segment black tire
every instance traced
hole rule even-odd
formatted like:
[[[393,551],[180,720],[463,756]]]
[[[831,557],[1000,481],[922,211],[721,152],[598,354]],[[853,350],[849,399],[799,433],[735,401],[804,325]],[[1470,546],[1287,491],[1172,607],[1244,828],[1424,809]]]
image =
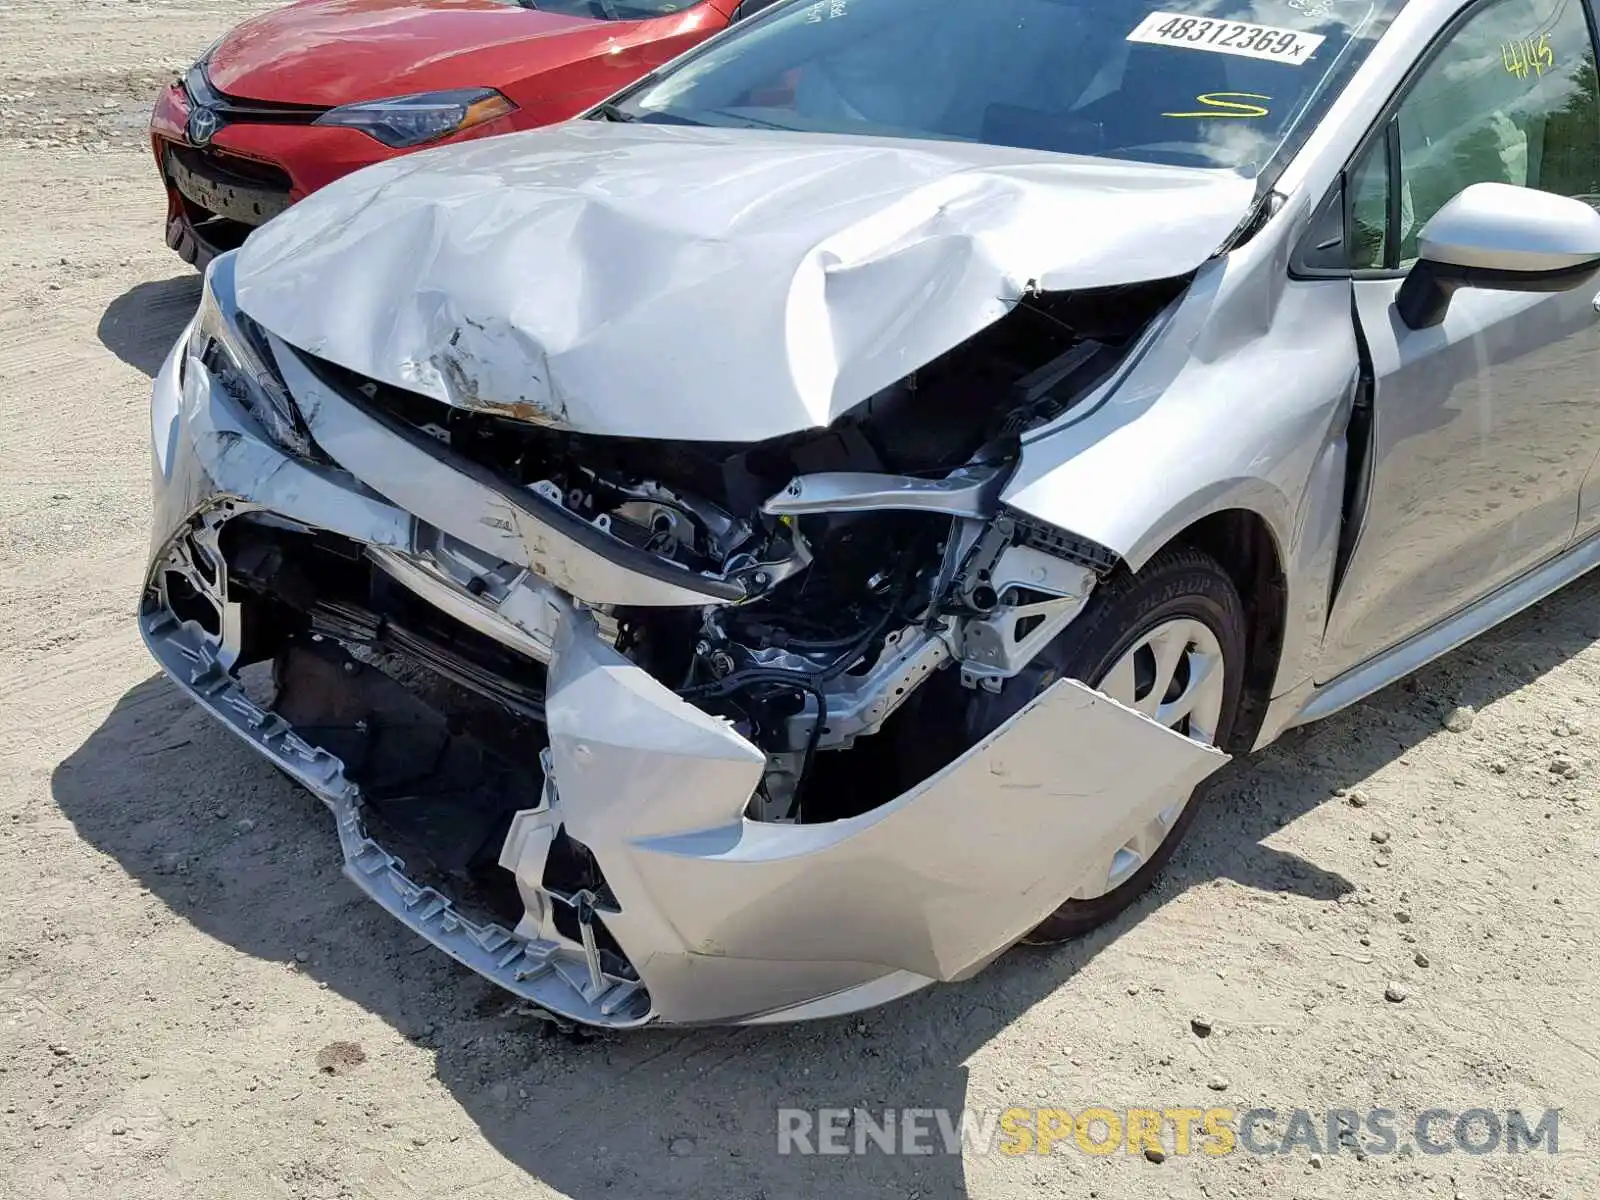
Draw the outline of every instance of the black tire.
[[[1248,629],[1244,606],[1230,576],[1211,556],[1187,547],[1172,547],[1157,554],[1137,575],[1121,572],[1102,584],[1087,609],[999,693],[974,692],[966,710],[966,736],[980,737],[1004,721],[1057,678],[1073,678],[1095,684],[1140,637],[1157,625],[1179,617],[1202,621],[1217,636],[1224,662],[1224,696],[1217,731],[1218,744],[1226,747],[1240,712]],[[1093,900],[1068,900],[1022,940],[1031,944],[1051,944],[1084,934],[1119,914],[1147,889],[1181,842],[1199,809],[1198,800],[1191,800],[1156,853],[1119,887]]]

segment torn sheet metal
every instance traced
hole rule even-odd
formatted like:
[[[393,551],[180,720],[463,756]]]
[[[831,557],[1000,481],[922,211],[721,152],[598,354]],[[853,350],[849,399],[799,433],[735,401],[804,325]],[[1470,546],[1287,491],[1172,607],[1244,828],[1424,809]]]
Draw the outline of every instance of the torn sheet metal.
[[[152,552],[158,552],[173,532],[196,508],[220,494],[236,498],[235,511],[265,508],[285,519],[342,534],[364,543],[405,552],[412,548],[414,518],[362,489],[347,475],[293,458],[261,438],[253,421],[213,381],[205,366],[191,357],[184,369],[187,329],[163,363],[154,387],[151,415],[152,455],[156,483]]]
[[[321,190],[251,236],[238,259],[238,298],[243,310],[294,347],[384,382],[457,405],[593,434],[751,442],[821,425],[996,321],[1030,288],[1052,291],[1125,284],[1185,274],[1213,255],[1250,209],[1254,185],[1232,172],[1092,159],[977,144],[816,134],[575,121],[559,126],[428,151],[369,168]]]
[[[761,773],[761,753],[726,725],[684,702],[594,636],[576,615],[558,637],[547,699],[556,818],[597,856],[622,910],[606,922],[639,970],[659,1015],[670,1021],[735,1020],[898,972],[929,979],[956,979],[981,966],[1056,908],[1093,869],[1102,869],[1127,836],[1226,762],[1226,754],[1192,741],[1074,681],[1061,681],[944,770],[887,804],[855,818],[814,825],[771,824],[744,819],[744,807]]]
[[[269,334],[276,362],[316,442],[357,478],[426,523],[495,558],[521,566],[592,604],[663,606],[722,602],[741,594],[739,588],[719,584],[657,556],[649,556],[628,547],[530,492],[511,488],[481,471],[470,474],[441,462],[436,450],[381,424],[359,410],[354,403],[318,378],[282,341]],[[587,542],[552,524],[559,518],[567,530],[583,529]],[[629,568],[625,561],[648,567],[650,572]]]

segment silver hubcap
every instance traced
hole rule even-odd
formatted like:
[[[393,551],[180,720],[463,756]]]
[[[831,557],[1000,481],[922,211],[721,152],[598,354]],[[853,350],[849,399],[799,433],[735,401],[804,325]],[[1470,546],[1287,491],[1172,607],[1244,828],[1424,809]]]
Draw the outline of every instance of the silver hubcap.
[[[1134,643],[1094,686],[1106,695],[1195,740],[1210,745],[1215,744],[1225,696],[1225,666],[1220,643],[1211,629],[1197,619],[1179,618],[1155,626]],[[1154,818],[1133,833],[1108,863],[1102,883],[1085,886],[1075,898],[1092,899],[1105,895],[1127,881],[1152,858],[1170,834],[1189,801],[1190,794],[1177,797]]]

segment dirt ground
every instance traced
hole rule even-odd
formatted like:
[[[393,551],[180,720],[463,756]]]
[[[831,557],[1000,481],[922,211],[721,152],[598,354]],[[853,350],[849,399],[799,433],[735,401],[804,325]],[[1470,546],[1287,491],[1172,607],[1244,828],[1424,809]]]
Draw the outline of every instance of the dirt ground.
[[[772,1030],[649,1031],[576,1043],[515,1012],[509,999],[413,938],[343,882],[330,818],[157,678],[131,622],[147,542],[148,380],[196,302],[197,278],[161,245],[162,202],[141,126],[156,85],[255,5],[211,0],[0,0],[0,784],[0,1194],[21,1198],[320,1197],[1060,1197],[1600,1197],[1593,1133],[1600,1121],[1600,1039],[1596,995],[1600,580],[1579,584],[1405,684],[1227,771],[1157,893],[1099,935],[1059,951],[1014,953],[979,977],[847,1021]],[[1158,1164],[1139,1154],[967,1155],[812,1157],[776,1153],[777,1107],[1294,1108],[1560,1110],[1559,1153],[1421,1154],[1173,1154]],[[1469,730],[1442,728],[1458,704],[1478,710]]]

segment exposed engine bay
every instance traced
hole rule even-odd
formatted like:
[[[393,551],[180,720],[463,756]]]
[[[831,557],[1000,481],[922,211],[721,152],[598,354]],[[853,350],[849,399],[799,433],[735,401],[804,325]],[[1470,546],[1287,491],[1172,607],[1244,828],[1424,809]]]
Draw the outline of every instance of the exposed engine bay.
[[[998,690],[1082,607],[1097,574],[1114,564],[1105,552],[998,509],[997,495],[1026,431],[1056,417],[1115,367],[1129,343],[1184,284],[1175,280],[1077,294],[1028,296],[1005,320],[864,402],[833,427],[751,446],[650,441],[580,435],[498,415],[460,409],[317,362],[317,374],[380,419],[417,432],[496,478],[537,495],[634,549],[739,587],[738,600],[701,607],[612,606],[601,614],[616,647],[681,696],[730,723],[768,755],[768,766],[749,814],[753,819],[805,823],[849,817],[902,792],[966,748],[948,744],[931,756],[924,736],[896,737],[895,713],[928,702],[919,685],[953,663],[964,687]],[[505,586],[504,564],[485,563],[441,544],[433,555],[467,590],[481,595]],[[536,712],[537,685],[503,678],[477,687],[516,712]],[[365,614],[346,633],[370,642],[377,614]],[[891,727],[885,746],[857,751],[857,741]],[[960,703],[946,688],[934,703]]]

